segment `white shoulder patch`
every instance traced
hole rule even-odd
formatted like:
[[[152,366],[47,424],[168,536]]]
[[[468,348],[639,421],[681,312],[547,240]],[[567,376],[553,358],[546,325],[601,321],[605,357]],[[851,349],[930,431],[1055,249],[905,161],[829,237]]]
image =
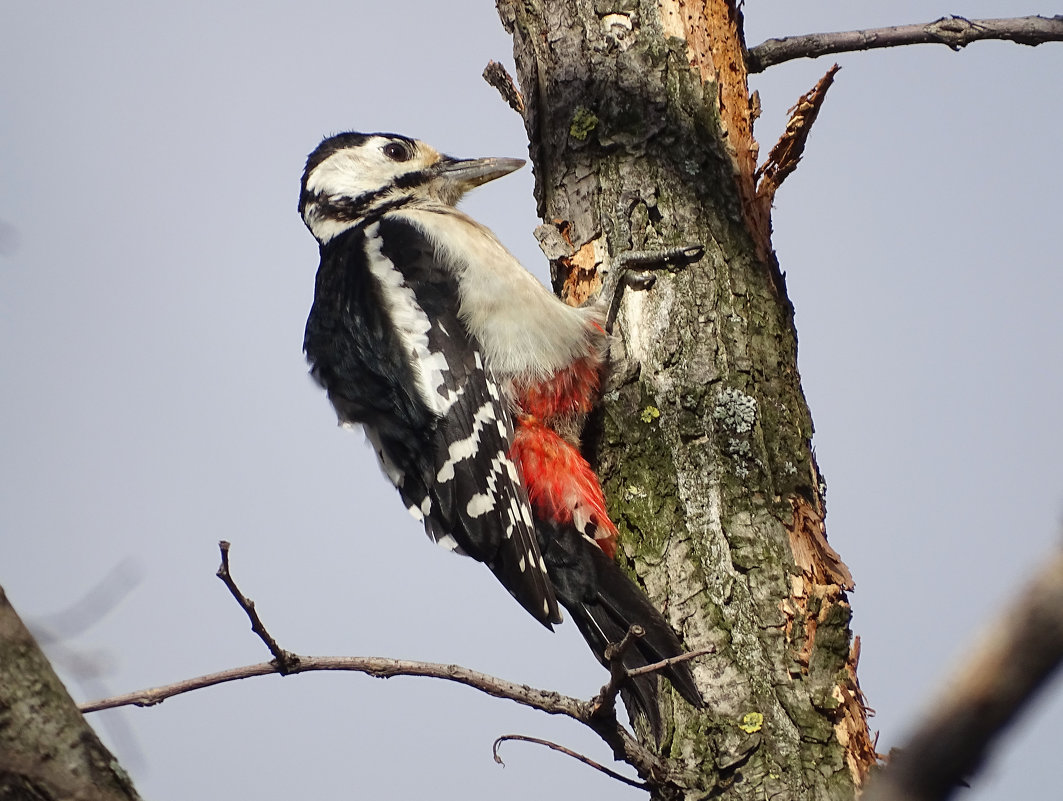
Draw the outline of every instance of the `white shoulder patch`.
[[[400,339],[412,370],[418,394],[427,407],[437,416],[444,416],[455,400],[451,392],[444,396],[438,390],[444,383],[444,373],[449,369],[444,353],[430,351],[428,335],[432,323],[417,302],[414,292],[406,283],[401,272],[382,251],[382,240],[379,233],[379,222],[365,228],[366,251],[369,270],[379,283],[386,311]]]

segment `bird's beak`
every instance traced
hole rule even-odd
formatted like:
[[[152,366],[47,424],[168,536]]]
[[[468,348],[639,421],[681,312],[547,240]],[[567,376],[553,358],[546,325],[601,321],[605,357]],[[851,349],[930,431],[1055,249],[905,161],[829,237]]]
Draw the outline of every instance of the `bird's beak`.
[[[526,163],[523,159],[505,158],[456,159],[444,156],[435,166],[436,173],[460,195],[480,185],[510,173],[522,167]]]

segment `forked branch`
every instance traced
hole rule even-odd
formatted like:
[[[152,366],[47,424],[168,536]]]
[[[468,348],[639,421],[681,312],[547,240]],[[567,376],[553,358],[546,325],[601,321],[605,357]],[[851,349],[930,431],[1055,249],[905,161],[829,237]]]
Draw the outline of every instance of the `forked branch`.
[[[275,673],[285,675],[325,670],[358,672],[381,678],[400,676],[418,676],[442,679],[466,685],[494,697],[506,699],[551,714],[569,717],[591,728],[610,746],[615,758],[631,765],[643,780],[657,784],[666,781],[672,769],[666,760],[640,744],[633,734],[617,722],[614,704],[619,685],[630,675],[623,668],[620,661],[625,649],[642,633],[634,626],[621,643],[610,647],[610,680],[595,697],[588,701],[512,682],[457,665],[377,657],[302,656],[283,649],[269,632],[255,609],[254,603],[243,594],[232,577],[229,566],[229,542],[219,543],[223,558],[218,575],[251,621],[253,630],[275,657],[272,661],[232,669],[84,704],[78,708],[84,713],[130,705],[152,706],[177,695],[232,681]],[[710,653],[712,649],[704,649],[641,668],[639,674],[662,669],[677,662]],[[584,758],[588,764],[598,765]]]

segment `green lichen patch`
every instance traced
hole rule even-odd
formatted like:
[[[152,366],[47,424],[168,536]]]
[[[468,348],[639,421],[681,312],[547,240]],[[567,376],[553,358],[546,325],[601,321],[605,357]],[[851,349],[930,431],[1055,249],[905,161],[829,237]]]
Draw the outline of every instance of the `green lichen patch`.
[[[599,123],[599,119],[594,113],[584,106],[578,106],[573,115],[569,130],[570,135],[574,138],[580,141],[585,141],[590,134],[595,130]]]
[[[764,718],[763,714],[756,712],[749,712],[744,715],[738,727],[743,731],[750,734],[761,730],[763,726]]]

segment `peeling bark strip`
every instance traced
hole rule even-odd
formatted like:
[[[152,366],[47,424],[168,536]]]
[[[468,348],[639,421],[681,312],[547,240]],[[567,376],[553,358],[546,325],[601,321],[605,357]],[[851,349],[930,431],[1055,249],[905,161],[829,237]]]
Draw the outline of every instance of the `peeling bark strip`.
[[[584,435],[587,454],[596,463],[621,540],[622,559],[691,649],[715,648],[694,667],[708,708],[694,711],[666,688],[661,701],[669,732],[662,747],[672,766],[665,775],[647,779],[654,799],[851,799],[874,757],[858,684],[846,593],[853,580],[824,537],[821,485],[811,450],[812,424],[799,382],[792,310],[770,246],[768,208],[755,200],[753,112],[745,81],[741,14],[723,0],[498,0],[500,15],[512,37],[536,181],[541,243],[553,260],[555,287],[574,299],[625,252],[703,245],[701,261],[660,274],[652,291],[626,293],[618,320],[619,338],[602,412]]]

